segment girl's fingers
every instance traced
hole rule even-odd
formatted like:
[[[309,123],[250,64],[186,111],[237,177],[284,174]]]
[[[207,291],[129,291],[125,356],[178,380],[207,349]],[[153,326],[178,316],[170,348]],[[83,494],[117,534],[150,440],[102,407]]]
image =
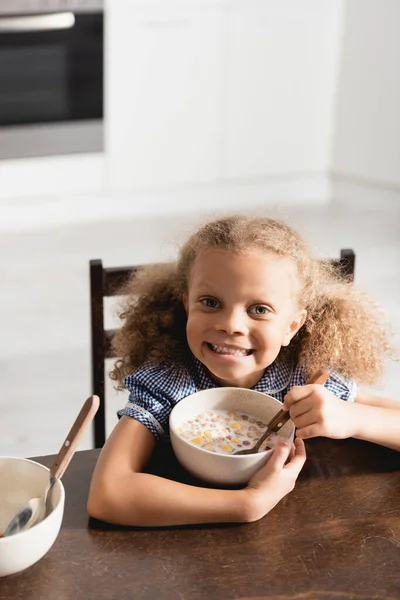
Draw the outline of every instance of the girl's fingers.
[[[281,470],[289,456],[291,448],[291,445],[288,444],[286,440],[281,439],[277,443],[273,451],[272,455],[267,464],[271,468],[275,468],[273,469]]]
[[[302,439],[297,439],[297,437],[294,441],[294,445],[296,450],[296,456],[298,456],[306,458],[306,450],[305,445]]]
[[[314,404],[311,397],[308,397],[300,402],[300,401],[291,406],[290,411],[290,417],[293,419],[298,417],[310,411],[314,408]]]
[[[314,386],[310,385],[305,385],[301,386],[293,386],[288,393],[284,398],[284,408],[289,409],[292,405],[301,400],[303,400],[308,397],[312,394],[314,390]]]
[[[304,464],[306,459],[306,451],[304,443],[302,439],[296,438],[294,443],[295,453],[292,459],[288,463],[285,467],[285,469],[293,469],[299,473]]]
[[[315,423],[296,430],[296,439],[300,439],[302,440],[317,437],[323,435],[318,424]]]
[[[287,460],[289,461],[294,457],[295,453],[295,447],[294,443],[293,443],[290,450],[289,456]]]
[[[311,410],[301,415],[296,417],[292,417],[293,420],[297,429],[298,430],[312,425],[316,425],[320,420],[316,411]]]

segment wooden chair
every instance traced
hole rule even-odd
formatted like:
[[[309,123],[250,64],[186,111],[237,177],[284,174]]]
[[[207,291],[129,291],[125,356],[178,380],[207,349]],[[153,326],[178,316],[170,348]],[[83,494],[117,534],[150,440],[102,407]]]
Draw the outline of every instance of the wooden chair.
[[[90,260],[90,297],[91,319],[91,368],[92,388],[91,393],[100,396],[100,407],[94,419],[94,444],[97,449],[104,445],[106,437],[105,410],[105,359],[115,357],[111,344],[115,331],[105,329],[104,322],[104,298],[117,295],[120,288],[132,274],[138,271],[142,266],[131,266],[104,268],[101,260]],[[354,280],[355,254],[352,249],[343,249],[340,253],[340,259],[333,259],[332,263],[338,268],[340,275]]]

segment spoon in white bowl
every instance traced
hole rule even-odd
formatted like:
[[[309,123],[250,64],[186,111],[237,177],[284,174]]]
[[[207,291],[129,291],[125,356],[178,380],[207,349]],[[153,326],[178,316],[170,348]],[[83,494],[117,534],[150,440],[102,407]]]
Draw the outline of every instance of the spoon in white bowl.
[[[50,477],[43,494],[41,497],[33,498],[15,515],[5,530],[4,537],[10,536],[25,530],[35,525],[44,519],[46,515],[46,505],[48,493],[54,484],[56,480],[61,478],[69,464],[77,448],[79,442],[83,434],[93,419],[99,407],[100,400],[98,396],[93,395],[86,400],[75,421],[56,457],[50,469]]]
[[[276,433],[290,418],[289,411],[281,409],[269,422],[265,431],[254,446],[250,448],[234,452],[233,455],[244,455],[257,453],[263,443],[272,433]],[[330,371],[321,369],[312,375],[309,380],[306,381],[306,385],[311,384],[318,384],[323,385],[329,377]]]

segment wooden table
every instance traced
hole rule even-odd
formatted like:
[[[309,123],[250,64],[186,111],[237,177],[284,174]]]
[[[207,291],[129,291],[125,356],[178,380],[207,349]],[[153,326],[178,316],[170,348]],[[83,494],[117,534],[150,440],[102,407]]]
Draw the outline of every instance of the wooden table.
[[[99,451],[78,451],[64,477],[66,503],[63,524],[55,544],[44,558],[25,572],[0,579],[0,599],[31,600],[113,600],[209,600],[260,600],[275,599],[322,600],[327,599],[398,600],[400,596],[400,454],[374,445],[353,440],[340,441],[317,439],[307,442],[308,460],[295,489],[268,515],[257,523],[157,529],[118,528],[87,519],[86,504],[89,482]],[[163,452],[156,456],[150,470],[185,480],[185,474],[176,464],[172,454]],[[36,460],[49,466],[53,457],[43,457]]]

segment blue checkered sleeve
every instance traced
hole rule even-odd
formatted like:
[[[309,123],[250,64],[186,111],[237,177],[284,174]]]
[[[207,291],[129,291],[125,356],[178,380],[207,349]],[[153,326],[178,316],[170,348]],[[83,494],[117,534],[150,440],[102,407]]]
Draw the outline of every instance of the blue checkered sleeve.
[[[358,391],[358,386],[355,381],[347,378],[334,371],[331,371],[329,378],[325,384],[324,384],[326,388],[339,398],[346,401],[354,402]],[[306,382],[306,378],[301,368],[297,366],[293,372],[292,378],[288,387],[288,392],[291,387],[299,385],[304,385]]]
[[[169,416],[175,404],[185,397],[195,392],[196,388],[192,379],[185,369],[169,363],[146,363],[124,380],[125,385],[129,392],[129,398],[126,406],[117,412],[118,417],[129,416],[142,423],[152,432],[156,439],[168,438],[169,432]]]

